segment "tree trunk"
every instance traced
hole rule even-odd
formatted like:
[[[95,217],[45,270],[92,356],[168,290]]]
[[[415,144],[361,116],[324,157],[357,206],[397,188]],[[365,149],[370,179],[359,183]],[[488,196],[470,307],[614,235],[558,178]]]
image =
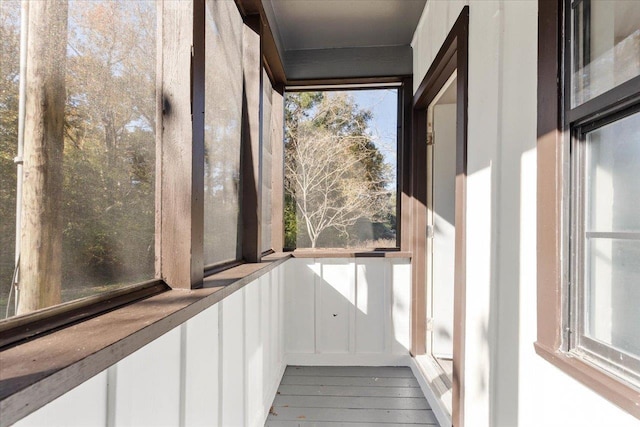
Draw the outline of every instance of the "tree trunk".
[[[50,306],[61,302],[62,220],[61,214],[62,186],[63,181],[62,168],[64,141],[65,75],[68,4],[66,0],[40,0],[29,3],[29,36],[27,52],[25,141],[24,154],[24,172],[18,315]]]

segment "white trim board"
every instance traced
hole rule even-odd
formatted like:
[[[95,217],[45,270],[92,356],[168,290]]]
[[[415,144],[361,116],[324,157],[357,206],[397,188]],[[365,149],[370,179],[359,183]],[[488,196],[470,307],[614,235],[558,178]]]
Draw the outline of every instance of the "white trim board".
[[[452,425],[451,416],[445,407],[444,403],[442,401],[436,394],[429,385],[431,381],[428,378],[420,364],[416,358],[411,357],[408,365],[411,369],[419,384],[427,401],[431,407],[441,427],[451,427]]]

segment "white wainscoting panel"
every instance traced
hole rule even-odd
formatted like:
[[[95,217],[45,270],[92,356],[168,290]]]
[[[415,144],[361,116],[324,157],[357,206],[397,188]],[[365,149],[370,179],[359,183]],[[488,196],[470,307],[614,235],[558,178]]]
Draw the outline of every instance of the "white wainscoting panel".
[[[355,310],[354,263],[347,260],[337,259],[329,259],[320,263],[320,275],[315,275],[316,319],[316,352],[321,353],[348,353],[351,347],[350,337],[354,324],[352,320]]]
[[[391,305],[387,294],[389,289],[391,264],[387,262],[381,262],[377,259],[361,259],[356,263],[356,295],[357,295],[355,332],[357,353],[382,353],[385,349],[386,333],[389,328],[391,317]],[[377,327],[381,324],[383,328]]]
[[[219,304],[222,315],[221,330],[221,355],[222,381],[223,393],[221,397],[221,426],[243,426],[245,422],[245,347],[244,288],[225,299]]]
[[[109,390],[109,395],[116,397],[114,406],[109,405],[109,416],[113,421],[114,426],[124,427],[167,426],[178,425],[180,420],[181,383],[180,372],[181,338],[181,328],[175,328],[122,360],[116,366],[109,369],[116,370],[109,373]],[[115,376],[115,384],[112,383]]]
[[[97,375],[14,424],[14,427],[79,427],[104,425],[107,418],[107,371],[103,371]]]
[[[394,259],[391,261],[392,267],[392,340],[392,352],[395,354],[407,354],[410,347],[410,326],[411,304],[411,264],[409,259]]]
[[[219,401],[220,394],[219,367],[219,352],[220,352],[218,327],[219,315],[218,304],[202,312],[182,325],[183,331],[183,338],[187,344],[182,346],[184,352],[183,356],[184,364],[183,368],[184,388],[183,400],[184,404],[184,427],[209,426],[219,426],[218,414],[220,410]]]
[[[285,263],[160,337],[101,373],[19,421],[16,425],[22,427],[57,426],[63,427],[118,426],[176,426],[258,427],[264,424],[284,371],[284,319],[283,306],[285,295],[283,283]]]
[[[284,264],[285,284],[285,327],[286,353],[315,353],[315,277],[321,272],[313,259],[291,259]]]
[[[288,364],[333,364],[359,365],[407,364],[409,355],[411,271],[410,260],[402,258],[320,258],[316,259],[292,259],[285,264],[285,323],[286,355]]]
[[[264,346],[267,344],[262,342],[263,325],[262,320],[261,291],[265,285],[263,276],[256,282],[249,285],[245,288],[245,325],[246,361],[247,360],[245,377],[246,419],[247,425],[258,425],[259,412],[262,405],[263,383],[264,379],[263,375],[265,367],[264,358]]]

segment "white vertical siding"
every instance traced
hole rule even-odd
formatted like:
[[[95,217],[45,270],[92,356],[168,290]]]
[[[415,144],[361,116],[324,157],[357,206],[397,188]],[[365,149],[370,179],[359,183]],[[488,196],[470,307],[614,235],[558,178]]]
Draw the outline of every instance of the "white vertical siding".
[[[243,426],[245,421],[245,350],[244,325],[245,321],[244,314],[244,288],[222,301],[219,305],[222,313],[222,321],[220,326],[221,334],[221,361],[223,389],[221,396],[221,426]]]
[[[287,296],[285,307],[285,329],[287,360],[292,364],[405,364],[409,355],[411,266],[409,259],[380,258],[349,258],[345,259],[323,258],[319,259],[292,259],[285,264],[285,292]]]
[[[469,61],[467,221],[467,277],[465,358],[465,419],[475,426],[636,426],[640,422],[536,355],[533,346],[536,338],[536,171],[537,1],[527,0],[509,1],[472,0],[468,1],[431,1],[427,4],[412,43],[414,50],[414,86],[418,87],[464,4],[468,3],[470,8]]]
[[[57,399],[14,424],[15,427],[80,427],[104,425],[107,418],[107,370],[97,375]]]
[[[18,426],[213,426],[263,426],[287,362],[323,364],[381,365],[408,364],[411,268],[409,259],[296,259],[290,260],[132,354],[98,375],[20,421]],[[308,360],[299,356],[312,356]]]
[[[350,348],[350,333],[353,327],[351,319],[354,302],[354,272],[353,264],[346,260],[331,259],[322,262],[320,275],[315,276],[316,316],[316,350],[320,353],[348,353]]]
[[[62,426],[155,426],[263,426],[284,370],[283,307],[283,264],[265,275],[147,345],[86,382],[16,423],[21,427]]]
[[[284,270],[285,278],[285,320],[286,330],[284,334],[286,342],[286,351],[293,353],[315,353],[315,276],[320,272],[313,259],[294,259],[286,262]]]
[[[388,324],[387,307],[391,307],[386,296],[389,287],[387,279],[390,268],[390,263],[379,261],[375,259],[363,259],[356,264],[356,292],[357,296],[355,330],[355,352],[360,353],[383,353],[385,348],[385,332]],[[371,327],[376,324],[384,326],[381,328]],[[385,280],[380,287],[380,280]]]
[[[391,262],[391,288],[392,292],[391,296],[392,332],[391,349],[394,354],[407,354],[410,347],[411,289],[411,262],[407,259],[396,259]]]
[[[219,426],[218,419],[220,408],[219,383],[219,366],[220,352],[218,323],[219,319],[219,306],[215,305],[208,310],[202,312],[190,320],[185,324],[184,339],[186,339],[186,353],[184,357],[185,363],[184,372],[185,376],[184,405],[184,427],[207,426]]]

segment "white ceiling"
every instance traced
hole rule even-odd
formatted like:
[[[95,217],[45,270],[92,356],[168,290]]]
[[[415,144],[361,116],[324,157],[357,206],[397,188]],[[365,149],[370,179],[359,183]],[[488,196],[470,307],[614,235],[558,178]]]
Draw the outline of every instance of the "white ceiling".
[[[357,47],[402,46],[409,45],[427,0],[262,0],[271,27],[277,39],[280,49],[284,51]]]

